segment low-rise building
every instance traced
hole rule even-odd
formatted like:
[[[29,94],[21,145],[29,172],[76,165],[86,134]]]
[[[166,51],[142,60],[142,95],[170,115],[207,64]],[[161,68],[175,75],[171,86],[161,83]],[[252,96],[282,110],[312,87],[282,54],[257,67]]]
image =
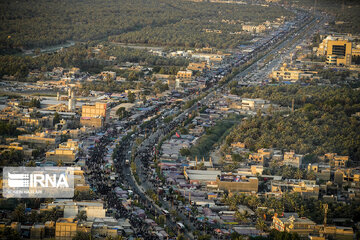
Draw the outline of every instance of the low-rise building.
[[[71,139],[68,139],[68,141],[59,145],[57,149],[49,151],[46,154],[46,159],[49,161],[53,161],[57,162],[61,161],[64,163],[72,163],[76,160],[78,156],[79,146],[79,142]]]
[[[52,147],[56,147],[60,142],[60,136],[51,134],[46,132],[43,132],[39,133],[31,134],[19,135],[18,137],[18,141],[20,142],[34,144],[39,145]]]
[[[318,72],[314,71],[298,69],[299,68],[292,68],[288,67],[286,63],[278,70],[272,71],[271,75],[271,79],[272,78],[278,81],[290,81],[295,82],[301,80],[313,80],[318,77],[317,76]]]
[[[302,237],[308,237],[310,233],[311,234],[317,233],[315,229],[316,223],[309,219],[304,217],[299,217],[297,213],[284,213],[283,216],[278,216],[278,214],[275,214],[273,218],[272,228],[273,228],[281,232],[285,232],[284,231],[292,233],[296,233],[300,235]]]
[[[307,198],[311,198],[318,199],[319,195],[319,191],[320,189],[319,185],[316,185],[316,181],[310,180],[290,180],[282,181],[272,180],[271,183],[271,192],[274,193],[280,193],[280,194],[288,192],[294,192],[299,193],[302,197]]]
[[[316,164],[309,164],[307,169],[310,173],[311,171],[315,173],[317,179],[322,180],[329,181],[330,179],[331,172],[330,165],[322,164],[314,163]]]
[[[102,79],[108,80],[106,79],[115,80],[116,78],[116,72],[110,71],[104,71],[99,74],[104,78]]]
[[[321,158],[329,161],[331,166],[334,167],[345,167],[347,164],[349,160],[349,156],[343,156],[339,155],[336,153],[327,153]]]
[[[216,184],[217,184],[219,189],[221,190],[225,190],[233,192],[242,192],[247,193],[258,192],[258,178],[254,177],[248,177],[229,174],[223,174],[219,176],[218,176],[216,180]]]
[[[76,236],[77,231],[77,227],[78,221],[74,221],[76,220],[73,218],[59,218],[56,223],[55,234],[55,239],[64,240],[69,240]]]
[[[187,70],[196,71],[204,71],[202,70],[206,69],[207,65],[207,62],[202,62],[198,63],[194,62],[193,62],[189,63],[189,64],[187,68]]]
[[[253,33],[260,33],[265,31],[266,29],[265,25],[261,24],[259,25],[244,25],[242,26],[242,30],[245,31]]]
[[[264,163],[266,161],[271,159],[272,155],[272,151],[269,149],[259,149],[257,153],[253,153],[249,154],[249,159],[252,161],[259,163]]]
[[[92,220],[96,218],[103,218],[105,217],[106,209],[104,209],[104,205],[102,201],[80,201],[66,200],[68,199],[63,200],[59,199],[61,200],[56,200],[52,203],[42,204],[40,210],[43,211],[49,210],[54,208],[65,211],[64,212],[64,218],[75,218],[81,211],[85,212],[88,220]]]
[[[304,157],[303,155],[295,154],[294,150],[289,152],[285,152],[284,154],[284,158],[283,163],[285,165],[289,165],[298,168],[300,168],[302,164],[303,157]]]
[[[193,72],[191,70],[188,70],[184,71],[178,71],[177,76],[177,78],[182,79],[191,79]]]

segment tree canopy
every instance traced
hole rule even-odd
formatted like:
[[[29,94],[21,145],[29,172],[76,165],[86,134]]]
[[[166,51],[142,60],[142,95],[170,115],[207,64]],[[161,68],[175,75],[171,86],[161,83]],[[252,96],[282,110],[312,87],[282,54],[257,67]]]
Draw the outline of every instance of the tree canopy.
[[[269,148],[292,149],[299,153],[304,154],[308,153],[317,155],[321,155],[328,152],[333,152],[345,155],[350,155],[351,159],[355,161],[360,161],[360,124],[360,120],[352,115],[360,111],[360,91],[346,87],[312,86],[306,87],[295,85],[289,86],[276,86],[250,87],[234,89],[232,92],[246,98],[263,98],[284,106],[290,107],[293,98],[295,103],[295,112],[287,114],[281,113],[276,113],[270,116],[258,117],[252,117],[242,122],[228,137],[227,144],[238,141],[243,142],[252,150],[256,150],[262,148]]]

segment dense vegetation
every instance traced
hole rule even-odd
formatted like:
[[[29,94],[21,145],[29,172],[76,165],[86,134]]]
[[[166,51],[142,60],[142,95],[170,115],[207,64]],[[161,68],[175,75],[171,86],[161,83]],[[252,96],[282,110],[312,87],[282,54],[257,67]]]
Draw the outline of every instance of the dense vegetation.
[[[324,11],[330,14],[335,17],[335,21],[331,22],[330,21],[330,25],[334,31],[339,32],[346,33],[359,34],[360,30],[360,6],[359,1],[355,0],[316,0],[318,1],[310,0],[302,0],[300,1],[296,0],[292,0],[288,3],[301,7],[313,8],[316,1],[315,9],[317,10]],[[343,23],[336,24],[336,21],[342,21]]]
[[[104,46],[101,50],[100,54],[102,58],[106,59],[110,56],[115,56],[116,58],[115,63],[133,62],[153,66],[157,65],[158,66],[169,66],[167,65],[176,66],[187,66],[190,61],[186,59],[181,57],[172,58],[168,58],[156,56],[145,49],[137,49],[119,46],[110,44]]]
[[[197,157],[201,157],[205,156],[208,157],[211,149],[213,148],[216,143],[220,143],[224,137],[225,136],[227,136],[232,128],[240,118],[239,116],[231,116],[231,117],[221,120],[220,120],[213,126],[207,129],[206,128],[206,133],[200,137],[200,138],[195,145],[191,147],[188,153],[190,155],[194,158],[197,156]]]
[[[230,25],[226,23],[221,23],[222,19],[228,20],[261,22],[274,19],[280,16],[291,15],[288,11],[278,7],[268,7],[248,5],[205,3],[197,3],[179,0],[170,1],[166,0],[98,0],[92,1],[88,0],[78,1],[66,0],[62,1],[54,0],[23,0],[17,1],[5,0],[0,2],[0,13],[1,17],[0,26],[1,30],[0,37],[0,48],[3,52],[15,48],[34,48],[63,43],[68,40],[83,41],[105,39],[110,36],[119,36],[111,39],[120,40],[127,39],[128,42],[144,42],[144,39],[138,40],[143,33],[149,36],[145,41],[154,43],[169,44],[168,40],[171,39],[171,46],[175,43],[183,45],[187,42],[194,43],[199,40],[196,36],[203,27],[211,28],[225,32],[240,30],[241,25]],[[221,37],[216,37],[212,40],[211,34],[208,40],[204,39],[205,35],[201,37],[205,44],[216,45],[233,45],[235,40],[243,40],[242,34],[234,37],[224,33]],[[168,32],[175,25],[177,29]],[[133,35],[127,33],[135,31]],[[178,42],[173,40],[180,38]]]
[[[126,48],[118,46],[105,46],[97,56],[92,51],[93,42],[89,44],[78,44],[72,47],[53,53],[48,54],[48,53],[41,54],[35,57],[27,56],[24,57],[12,55],[4,55],[0,56],[0,78],[4,75],[14,75],[16,80],[23,80],[27,76],[29,72],[35,69],[46,71],[50,71],[55,67],[78,67],[85,72],[98,73],[110,64],[119,64],[126,62],[138,62],[151,66],[155,65],[160,66],[185,66],[188,64],[188,60],[181,58],[168,58],[151,55],[147,50]],[[118,58],[115,61],[111,63],[108,60],[110,55]],[[39,80],[37,79],[27,79],[30,80]]]
[[[237,209],[237,205],[247,205],[256,212],[260,216],[264,216],[264,213],[269,221],[275,212],[281,215],[284,212],[297,212],[300,217],[307,217],[319,224],[323,223],[324,215],[324,205],[321,200],[309,199],[305,199],[300,196],[300,194],[294,193],[285,193],[280,199],[272,197],[268,198],[258,198],[257,196],[253,196],[242,194],[235,194],[222,199],[226,204],[230,205],[230,209]],[[353,201],[348,204],[340,205],[336,203],[328,203],[328,223],[331,223],[333,218],[349,218],[356,222],[360,221],[360,203],[357,201]],[[264,207],[266,208],[259,208]]]
[[[304,87],[295,85],[284,86],[247,87],[245,88],[234,89],[231,91],[243,97],[268,99],[275,103],[285,106],[290,106],[293,98],[295,103],[295,112],[290,114],[278,113],[261,117],[252,117],[241,123],[226,139],[227,144],[236,141],[244,142],[252,150],[256,150],[263,147],[268,148],[292,149],[299,153],[305,154],[308,153],[318,155],[328,152],[334,152],[339,154],[350,155],[351,159],[355,161],[360,161],[360,123],[359,119],[352,115],[360,111],[360,91],[345,87],[339,88],[319,86],[310,86]]]

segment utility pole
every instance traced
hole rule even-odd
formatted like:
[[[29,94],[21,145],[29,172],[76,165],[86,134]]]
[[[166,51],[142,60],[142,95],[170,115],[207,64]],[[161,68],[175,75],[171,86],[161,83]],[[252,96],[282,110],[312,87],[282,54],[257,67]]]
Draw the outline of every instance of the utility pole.
[[[293,114],[294,112],[294,97],[292,100],[292,109],[291,110]]]

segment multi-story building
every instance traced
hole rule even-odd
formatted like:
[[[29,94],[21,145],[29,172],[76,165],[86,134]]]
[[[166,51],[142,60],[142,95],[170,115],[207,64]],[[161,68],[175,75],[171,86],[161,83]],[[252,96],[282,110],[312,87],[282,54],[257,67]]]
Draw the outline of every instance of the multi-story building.
[[[345,156],[337,155],[337,153],[326,153],[322,158],[322,159],[327,160],[329,160],[331,166],[334,167],[345,167],[349,160],[349,156]]]
[[[3,151],[7,151],[11,150],[20,151],[24,154],[24,156],[31,158],[32,156],[32,154],[35,149],[32,149],[30,148],[26,145],[22,145],[18,142],[12,142],[7,145],[0,145],[0,150]]]
[[[24,116],[26,117],[22,117],[21,120],[20,119],[22,125],[36,126],[49,127],[53,126],[53,117],[45,116],[41,118],[36,118],[28,117]]]
[[[294,82],[304,79],[314,80],[313,79],[317,77],[315,76],[319,73],[315,71],[303,70],[295,68],[292,68],[288,67],[286,63],[278,70],[272,71],[271,76],[274,79],[278,81],[290,81]]]
[[[337,66],[341,65],[345,66],[349,66],[351,65],[352,57],[352,43],[347,40],[329,40],[327,43],[327,55],[326,53],[327,59],[327,63],[331,65],[337,65]]]
[[[225,190],[235,192],[242,192],[247,193],[258,192],[258,178],[254,177],[248,177],[235,175],[223,174],[219,176],[218,175],[216,182],[217,185],[220,190]]]
[[[241,142],[237,142],[235,143],[231,143],[231,147],[243,148],[247,147],[245,145],[245,143]]]
[[[107,80],[108,79],[115,80],[116,78],[116,72],[110,71],[104,71],[99,74],[103,77],[103,79]]]
[[[281,232],[285,232],[284,231],[292,233],[296,233],[300,235],[302,237],[308,237],[310,233],[311,234],[316,233],[315,226],[316,228],[316,223],[307,218],[303,217],[300,218],[297,213],[284,213],[283,216],[278,216],[278,214],[275,214],[273,218],[272,228],[273,228]]]
[[[262,148],[264,149],[259,149],[257,153],[253,153],[249,154],[249,159],[256,162],[260,163],[264,163],[266,160],[270,160],[272,156],[272,151],[270,149],[266,149]]]
[[[104,103],[96,102],[95,105],[83,105],[82,108],[82,117],[88,118],[92,118],[101,117],[106,118],[107,116],[107,103]]]
[[[78,155],[79,146],[79,142],[75,140],[69,139],[68,140],[68,141],[59,145],[57,149],[50,151],[47,152],[46,155],[47,160],[52,161],[58,162],[61,161],[66,164],[67,163],[72,163],[77,159]]]
[[[107,103],[102,103],[98,102],[94,104],[96,105],[83,105],[82,108],[82,115],[80,121],[81,125],[86,126],[98,128],[102,127],[105,121],[106,122],[107,121],[109,113],[108,114],[109,110],[107,106]]]
[[[184,79],[190,79],[192,76],[192,71],[188,70],[186,71],[178,71],[177,76],[177,78]]]
[[[60,142],[60,136],[55,135],[55,136],[50,134],[46,132],[42,132],[42,133],[31,134],[19,135],[18,137],[18,141],[20,142],[24,142],[32,144],[40,144],[44,146],[54,147],[55,146],[56,147]]]
[[[279,193],[281,194],[285,192],[293,192],[300,193],[301,196],[305,198],[311,198],[318,199],[319,193],[320,188],[319,185],[316,185],[316,181],[308,180],[299,180],[301,181],[294,180],[280,181],[274,180],[272,181],[271,182],[271,192],[274,193]]]
[[[283,163],[285,165],[289,165],[294,167],[299,168],[301,167],[302,161],[304,156],[303,155],[295,154],[294,150],[289,152],[285,152],[284,154],[284,158]]]
[[[75,221],[74,218],[59,218],[56,223],[55,234],[55,239],[64,240],[69,240],[76,236],[77,231],[77,227],[78,221]]]
[[[308,165],[308,169],[309,173],[311,171],[315,173],[317,179],[322,180],[328,181],[330,180],[331,172],[330,165],[322,164],[314,163],[316,164],[310,164]]]
[[[344,66],[350,66],[352,62],[352,56],[359,56],[360,54],[360,50],[357,48],[352,48],[353,46],[352,42],[350,42],[347,38],[346,40],[346,36],[340,37],[331,36],[327,36],[319,45],[317,49],[317,55],[320,56],[326,56],[327,58],[326,62],[331,65]]]
[[[92,220],[96,218],[103,218],[105,217],[106,209],[104,209],[104,205],[102,201],[77,201],[69,200],[65,199],[67,200],[57,200],[51,203],[43,204],[41,204],[41,211],[45,211],[50,210],[54,208],[64,211],[64,218],[75,218],[80,211],[85,211],[88,220]]]
[[[244,25],[242,26],[242,30],[245,31],[253,33],[260,33],[266,30],[266,29],[265,25],[261,24],[262,25]]]
[[[203,71],[207,66],[207,62],[203,62],[197,63],[193,62],[188,64],[190,65],[186,68],[189,70],[194,71]]]
[[[268,102],[268,101],[261,99],[255,99],[243,98],[241,102],[241,109],[246,110],[255,110],[259,109],[264,108],[265,104],[269,103]]]

